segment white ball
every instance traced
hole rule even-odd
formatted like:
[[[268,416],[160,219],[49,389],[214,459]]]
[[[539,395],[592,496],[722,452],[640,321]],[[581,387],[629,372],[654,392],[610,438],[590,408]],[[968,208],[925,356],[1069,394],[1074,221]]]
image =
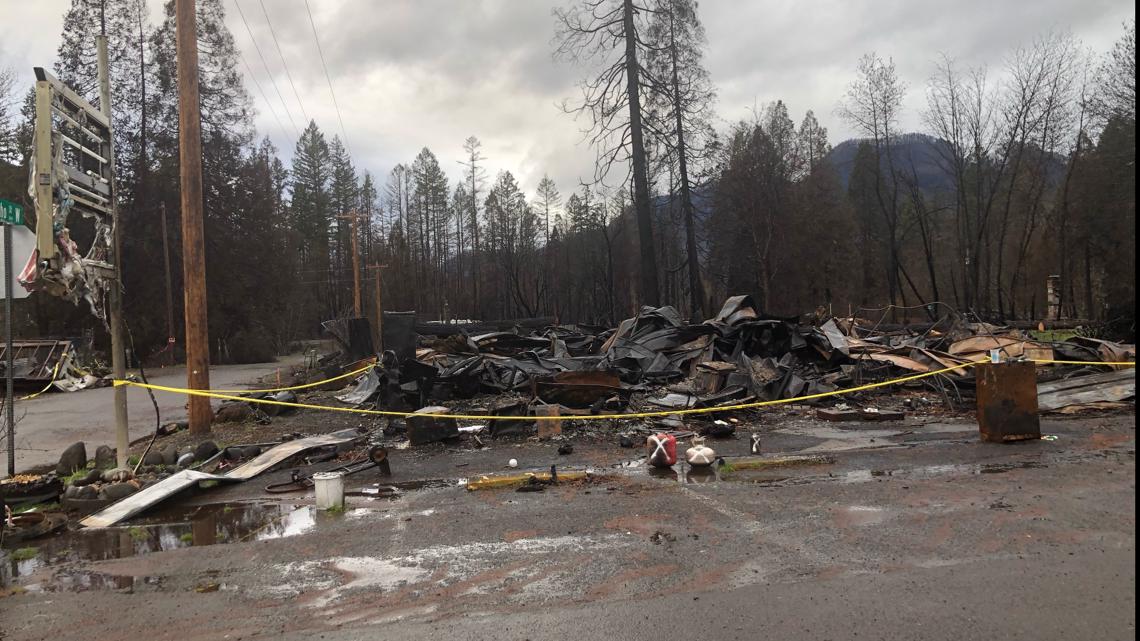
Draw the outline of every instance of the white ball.
[[[517,459],[513,458],[509,460],[508,465],[509,467],[513,468],[517,467],[518,464]]]

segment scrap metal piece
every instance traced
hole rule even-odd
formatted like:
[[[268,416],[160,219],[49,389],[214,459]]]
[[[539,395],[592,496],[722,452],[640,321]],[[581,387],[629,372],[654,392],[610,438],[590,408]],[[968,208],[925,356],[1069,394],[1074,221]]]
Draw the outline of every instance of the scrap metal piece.
[[[72,350],[72,342],[67,340],[27,340],[12,342],[14,367],[13,376],[16,380],[31,381],[51,381],[58,365],[67,366],[67,356]],[[0,373],[6,361],[7,345],[0,344]]]
[[[329,434],[309,437],[286,442],[274,447],[245,463],[222,475],[188,470],[183,470],[155,484],[137,492],[80,521],[80,525],[87,527],[108,527],[129,518],[202,481],[243,482],[261,473],[294,455],[313,448],[350,442],[361,436],[354,430],[345,430]]]
[[[145,489],[135,493],[80,521],[80,525],[87,527],[108,527],[127,519],[140,512],[201,481],[210,480],[230,482],[239,482],[245,479],[188,470],[183,470]]]
[[[1037,406],[1040,411],[1054,411],[1069,406],[1098,402],[1114,402],[1135,397],[1135,368],[1130,369],[1075,377],[1041,384],[1036,387]]]
[[[534,379],[534,395],[545,403],[561,405],[572,408],[588,408],[600,401],[615,395],[628,394],[627,390],[623,389],[618,374],[606,371],[569,371],[557,373],[547,379]]]
[[[376,369],[370,369],[357,379],[356,387],[351,391],[345,394],[334,397],[340,401],[355,406],[359,406],[373,399],[380,391],[380,379],[375,370]]]
[[[1041,438],[1040,430],[1035,365],[1029,362],[1004,362],[1000,363],[982,363],[975,368],[977,405],[977,418],[981,439],[988,442],[1006,442]]]

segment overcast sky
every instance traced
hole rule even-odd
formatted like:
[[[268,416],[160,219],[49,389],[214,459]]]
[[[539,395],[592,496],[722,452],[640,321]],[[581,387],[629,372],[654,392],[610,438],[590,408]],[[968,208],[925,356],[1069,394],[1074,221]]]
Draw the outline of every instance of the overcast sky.
[[[545,171],[555,178],[564,195],[592,172],[593,154],[581,141],[581,125],[558,108],[564,98],[575,98],[580,69],[552,59],[553,9],[569,0],[309,0],[355,161],[383,181],[393,164],[411,161],[423,146],[430,147],[453,178],[459,176],[463,141],[472,134],[482,140],[490,176],[502,168],[513,172],[530,195]],[[901,77],[909,84],[903,128],[919,130],[925,82],[940,51],[998,72],[1010,50],[1051,29],[1069,30],[1090,49],[1104,53],[1121,34],[1123,21],[1135,19],[1134,4],[1128,0],[1039,0],[1035,2],[988,0],[767,0],[703,0],[699,10],[708,34],[707,66],[718,89],[719,129],[775,99],[784,99],[796,123],[812,108],[835,144],[852,135],[850,129],[833,114],[861,54],[873,50],[896,61]],[[287,105],[282,105],[232,0],[224,0],[228,25],[266,97],[247,81],[259,114],[256,125],[288,156],[296,139],[285,109],[302,128],[302,110],[330,136],[340,129],[302,0],[263,0],[301,101],[293,95],[258,0],[237,0]],[[71,0],[0,0],[0,65],[14,66],[30,84],[32,65],[50,66],[54,60],[63,14]],[[161,18],[161,0],[147,0],[152,22]]]

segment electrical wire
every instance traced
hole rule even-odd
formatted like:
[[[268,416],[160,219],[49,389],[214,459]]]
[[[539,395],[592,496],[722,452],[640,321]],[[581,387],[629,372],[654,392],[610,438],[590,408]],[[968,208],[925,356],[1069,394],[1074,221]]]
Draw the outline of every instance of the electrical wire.
[[[267,74],[284,108],[287,117],[299,139],[300,131],[295,122],[272,73],[269,71],[267,63],[239,4],[238,0],[232,0],[243,23]]]
[[[336,98],[331,80],[320,43],[308,0],[305,0],[305,4],[316,45],[329,88],[333,103],[344,139],[345,150],[351,157],[351,149],[349,143],[347,134]]]
[[[268,25],[273,40],[282,62],[288,80],[293,90],[294,94],[306,123],[310,121],[305,110],[299,94],[296,88],[278,40],[269,17],[263,0],[258,0]]]
[[[274,119],[277,123],[285,139],[288,140],[289,136],[284,128],[283,124],[266,95],[262,87],[254,75],[244,56],[238,48],[239,56],[243,63],[250,78],[261,95]]]

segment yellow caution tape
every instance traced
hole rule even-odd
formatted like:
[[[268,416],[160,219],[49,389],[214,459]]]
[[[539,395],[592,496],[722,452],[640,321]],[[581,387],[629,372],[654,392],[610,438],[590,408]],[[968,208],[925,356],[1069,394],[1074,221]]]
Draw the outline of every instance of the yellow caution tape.
[[[33,399],[46,392],[55,382],[62,364],[66,358],[68,352],[64,350],[53,368],[52,376],[45,387],[39,391],[20,398],[21,401]]]
[[[366,372],[377,365],[374,363],[370,363],[364,367],[327,379],[310,383],[292,386],[267,389],[239,390],[217,390],[213,389],[208,391],[227,394],[260,393],[270,393],[286,391],[291,391],[316,387],[340,380],[357,376]]]
[[[468,414],[430,414],[435,418],[484,421],[489,420],[580,421],[648,418],[724,412],[791,403],[843,395],[900,384],[971,367],[990,362],[986,359],[961,364],[941,369],[863,385],[856,387],[789,398],[713,407],[616,414],[537,416],[507,416]],[[406,412],[327,406],[243,397],[215,390],[197,390],[141,383],[123,380],[114,380],[114,386],[127,385],[161,391],[228,400],[275,405],[287,407],[404,418],[418,415],[414,412]],[[1042,364],[1082,364],[1082,362],[1033,360],[1028,362]],[[1135,362],[1088,362],[1095,365],[1126,365],[1135,366]]]

